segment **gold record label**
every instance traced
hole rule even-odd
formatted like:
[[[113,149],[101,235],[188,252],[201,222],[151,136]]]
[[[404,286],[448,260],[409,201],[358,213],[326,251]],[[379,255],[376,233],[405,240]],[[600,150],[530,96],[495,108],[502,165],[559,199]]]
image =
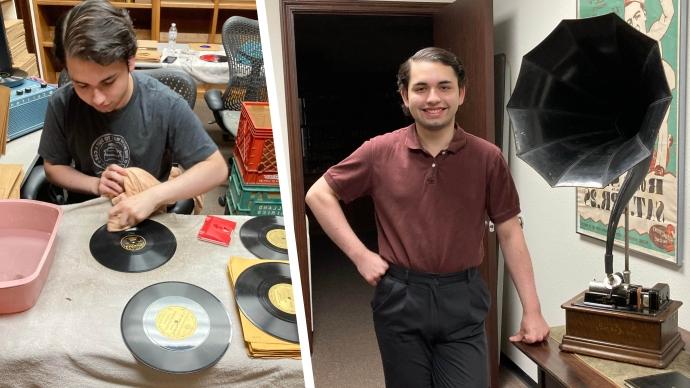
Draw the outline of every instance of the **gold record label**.
[[[295,309],[293,297],[293,292],[292,285],[288,283],[280,283],[272,286],[268,291],[268,298],[272,305],[285,313],[295,315]]]
[[[155,323],[156,327],[161,334],[169,339],[176,340],[180,340],[185,339],[193,335],[197,329],[197,320],[195,314],[190,310],[184,307],[171,305],[161,309],[155,317]]]
[[[284,228],[278,228],[269,230],[266,234],[266,238],[269,243],[278,248],[285,250],[287,250],[287,244],[285,232]]]
[[[134,234],[125,236],[121,239],[120,243],[123,249],[130,251],[138,251],[142,249],[146,246],[146,239],[142,236]]]

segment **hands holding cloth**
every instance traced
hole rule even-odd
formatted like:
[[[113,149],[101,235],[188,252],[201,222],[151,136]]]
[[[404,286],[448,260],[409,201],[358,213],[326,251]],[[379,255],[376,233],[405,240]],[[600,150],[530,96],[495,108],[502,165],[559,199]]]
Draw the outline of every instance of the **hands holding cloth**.
[[[157,198],[151,198],[150,193],[146,192],[149,188],[162,183],[144,169],[135,167],[125,168],[115,165],[110,165],[103,173],[101,177],[100,190],[104,195],[110,198],[113,205],[109,212],[109,217],[106,230],[113,232],[129,229],[153,214],[165,213],[169,204],[158,204]],[[194,196],[194,214],[199,214],[203,207],[202,196]],[[181,174],[180,168],[173,167],[169,179],[173,179]]]

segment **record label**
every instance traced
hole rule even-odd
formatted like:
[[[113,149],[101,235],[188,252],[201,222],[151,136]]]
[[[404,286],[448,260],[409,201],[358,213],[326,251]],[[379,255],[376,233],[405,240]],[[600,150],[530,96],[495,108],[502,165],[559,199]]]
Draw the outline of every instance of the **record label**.
[[[199,57],[203,61],[215,63],[226,62],[228,61],[227,56],[223,55],[213,54],[204,54]]]
[[[188,373],[195,372],[213,365],[223,356],[229,345],[232,332],[230,320],[224,306],[214,295],[203,289],[191,284],[179,282],[163,282],[144,288],[132,297],[123,310],[121,321],[121,329],[124,342],[137,360],[152,368],[171,373]]]
[[[169,339],[178,340],[187,339],[196,332],[198,326],[196,317],[192,311],[182,306],[169,306],[160,310],[156,316],[155,321],[155,327],[162,335]]]
[[[174,350],[182,350],[195,348],[205,341],[208,336],[210,323],[208,315],[201,305],[188,298],[177,296],[168,296],[158,299],[149,305],[143,315],[143,324],[144,330],[149,340],[167,349]]]
[[[122,272],[142,272],[152,270],[166,263],[174,254],[177,246],[175,236],[167,227],[155,221],[148,219],[134,227],[120,232],[109,232],[106,225],[101,226],[92,236],[89,243],[90,252],[99,263],[111,269]]]
[[[268,298],[272,305],[284,312],[288,314],[296,314],[293,297],[293,292],[292,285],[287,283],[280,283],[274,285],[269,288],[268,293]]]
[[[283,250],[287,250],[287,245],[286,236],[284,228],[279,228],[275,229],[271,229],[266,232],[266,240],[275,247]]]
[[[135,234],[130,234],[132,235],[127,235],[122,238],[120,242],[120,246],[127,251],[133,252],[141,250],[146,247],[146,239],[142,236]]]
[[[245,222],[240,229],[240,239],[245,247],[258,258],[273,260],[288,260],[287,244],[283,219],[282,217],[272,216],[257,216]]]

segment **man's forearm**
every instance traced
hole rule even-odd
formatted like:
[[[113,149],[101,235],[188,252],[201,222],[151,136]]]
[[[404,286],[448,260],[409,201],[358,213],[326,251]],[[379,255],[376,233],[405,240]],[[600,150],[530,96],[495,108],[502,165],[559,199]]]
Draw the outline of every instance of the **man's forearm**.
[[[53,184],[73,192],[86,193],[95,195],[99,194],[98,188],[99,182],[99,178],[90,176],[78,171],[72,167],[67,165],[57,165],[47,162],[44,162],[44,167],[48,181]]]
[[[649,29],[648,36],[656,40],[661,40],[667,31],[669,27],[675,12],[674,9],[672,0],[660,0],[660,4],[662,9],[662,13],[657,21],[655,21]]]
[[[660,0],[660,3],[662,10],[663,17],[670,18],[668,19],[672,18],[672,17],[674,13],[673,0]]]
[[[337,246],[356,264],[368,249],[356,235],[349,224],[343,212],[337,197],[322,176],[310,189],[307,194],[306,199],[307,204],[314,214],[317,220],[326,233]]]
[[[537,312],[541,315],[541,308],[536,289],[532,264],[531,260],[521,227],[516,216],[515,218],[497,225],[497,230],[500,246],[504,256],[506,265],[509,273],[514,282],[524,310],[527,313]]]
[[[174,179],[163,182],[148,189],[146,192],[156,199],[158,205],[172,203],[179,200],[191,198],[209,191],[225,182],[228,175],[227,164],[218,150],[206,159],[196,164]]]

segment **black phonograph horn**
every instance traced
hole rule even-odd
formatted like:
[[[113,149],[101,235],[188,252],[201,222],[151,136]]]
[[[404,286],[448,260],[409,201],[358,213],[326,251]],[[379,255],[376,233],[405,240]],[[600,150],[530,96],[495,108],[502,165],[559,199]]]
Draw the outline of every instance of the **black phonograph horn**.
[[[517,156],[533,168],[553,187],[574,186],[602,188],[624,173],[628,172],[610,216],[606,240],[605,270],[610,279],[613,272],[613,244],[618,221],[633,194],[645,178],[657,134],[672,97],[663,70],[658,43],[630,26],[613,13],[586,19],[564,20],[538,45],[524,56],[514,91],[507,105],[508,112],[514,128]]]

